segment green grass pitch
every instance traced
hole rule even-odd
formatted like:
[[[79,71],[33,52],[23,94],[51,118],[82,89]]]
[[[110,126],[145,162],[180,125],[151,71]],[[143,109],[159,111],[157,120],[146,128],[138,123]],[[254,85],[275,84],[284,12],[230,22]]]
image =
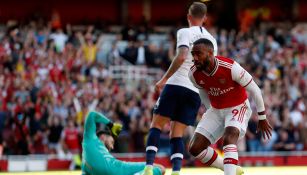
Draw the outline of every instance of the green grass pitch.
[[[303,166],[299,167],[243,167],[245,174],[243,175],[307,175],[307,166]],[[219,170],[212,168],[183,168],[181,172],[181,175],[223,175],[223,172]],[[81,175],[81,171],[49,171],[47,172],[24,172],[4,173],[0,173],[0,175]],[[166,175],[170,175],[171,170],[167,168]]]

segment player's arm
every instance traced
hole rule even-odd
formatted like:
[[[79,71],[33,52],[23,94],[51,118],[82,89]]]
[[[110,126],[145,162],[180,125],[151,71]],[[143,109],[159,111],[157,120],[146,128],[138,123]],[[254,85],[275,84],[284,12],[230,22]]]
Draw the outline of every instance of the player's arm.
[[[240,85],[246,89],[253,98],[256,105],[258,116],[259,123],[258,127],[264,127],[259,129],[262,133],[264,138],[265,138],[265,134],[269,139],[271,135],[271,133],[272,127],[271,127],[266,119],[265,107],[264,102],[262,95],[261,89],[259,87],[254,81],[251,75],[243,68],[236,62],[233,64],[232,71],[232,76],[233,80],[240,84]]]
[[[173,60],[172,61],[172,62],[166,73],[164,74],[163,79],[168,80],[179,68],[183,63],[187,57],[189,50],[189,48],[185,46],[180,46],[177,50],[176,54]]]
[[[176,54],[170,66],[162,78],[156,85],[156,91],[159,91],[166,82],[179,68],[183,63],[187,57],[189,53],[189,36],[187,31],[183,29],[182,29],[177,32],[177,45]]]
[[[112,123],[109,119],[102,114],[95,111],[91,111],[87,114],[84,127],[84,137],[88,138],[92,138],[96,136],[96,123],[102,123],[106,125]]]
[[[189,78],[193,85],[197,88],[198,88],[199,92],[199,95],[203,104],[205,105],[206,109],[208,109],[212,106],[211,105],[207,92],[207,91],[197,84],[195,80],[193,75],[193,71],[189,71]]]
[[[165,74],[164,74],[163,78],[167,79],[166,80],[172,76],[178,69],[183,63],[187,57],[189,53],[189,34],[186,29],[180,29],[177,33],[177,45],[176,54],[169,68]]]
[[[102,123],[108,126],[111,130],[113,135],[117,136],[121,130],[122,126],[120,124],[114,123],[101,113],[94,111],[90,111],[87,116],[86,118],[84,130],[84,137],[88,138],[92,138],[97,137],[96,134],[96,123]]]
[[[231,72],[232,72],[232,76],[233,80],[240,84],[243,87],[250,93],[255,101],[256,106],[259,120],[264,119],[266,118],[265,113],[265,107],[261,91],[257,84],[254,81],[251,75],[243,68],[236,62],[233,65]]]

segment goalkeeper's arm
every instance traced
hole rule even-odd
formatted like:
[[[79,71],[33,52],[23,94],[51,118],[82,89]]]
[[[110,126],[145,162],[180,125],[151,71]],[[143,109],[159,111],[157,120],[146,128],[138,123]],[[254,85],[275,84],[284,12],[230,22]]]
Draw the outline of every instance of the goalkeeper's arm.
[[[118,136],[118,135],[122,128],[122,125],[117,123],[114,123],[101,113],[94,111],[90,111],[87,116],[86,118],[84,132],[84,138],[92,138],[97,137],[96,134],[96,123],[102,123],[108,126],[114,136]]]

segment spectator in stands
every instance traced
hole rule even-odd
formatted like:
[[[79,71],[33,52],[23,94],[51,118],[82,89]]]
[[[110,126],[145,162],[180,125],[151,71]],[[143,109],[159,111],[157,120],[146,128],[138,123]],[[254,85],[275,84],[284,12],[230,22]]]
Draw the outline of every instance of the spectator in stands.
[[[59,117],[53,116],[54,117],[50,117],[48,122],[49,128],[47,131],[48,139],[48,144],[50,152],[51,153],[57,153],[61,148],[60,141],[62,130],[63,130],[63,126],[61,125]]]
[[[80,136],[79,134],[80,134],[78,129],[75,125],[74,121],[72,119],[68,119],[67,124],[67,125],[63,130],[62,135],[61,137],[64,150],[65,151],[68,153],[73,154],[79,154],[80,152],[80,145],[81,141],[79,140]]]
[[[26,155],[30,153],[29,148],[29,143],[28,141],[30,140],[29,129],[27,125],[26,124],[26,116],[23,116],[25,115],[21,113],[17,113],[14,119],[14,125],[15,125],[13,130],[14,134],[15,146],[14,145],[15,151],[14,149],[14,154],[21,155]]]
[[[55,48],[58,53],[59,53],[63,52],[65,45],[66,41],[67,43],[68,38],[66,34],[65,34],[61,28],[57,28],[55,33],[53,33],[49,36],[51,40],[52,39],[53,40],[55,44]]]
[[[279,132],[279,136],[277,141],[274,145],[274,150],[279,151],[291,151],[295,150],[295,143],[293,139],[289,137],[289,133],[285,129],[281,129]]]
[[[81,33],[78,33],[78,37],[82,47],[81,47],[83,55],[84,58],[86,63],[90,66],[91,65],[96,61],[97,53],[99,50],[102,43],[102,37],[99,38],[99,40],[97,40],[95,44],[94,40],[94,36],[90,33],[86,33],[84,37],[83,36]]]
[[[138,47],[137,47],[135,42],[131,41],[130,41],[124,52],[121,56],[128,61],[133,64],[136,64],[137,59],[138,55]]]
[[[48,153],[47,151],[46,138],[44,138],[45,136],[43,132],[39,131],[38,132],[37,131],[33,137],[33,138],[32,142],[29,147],[31,155],[32,154],[44,154]]]
[[[247,143],[248,151],[252,152],[263,151],[263,148],[261,142],[261,134],[256,132],[257,131],[257,127],[258,121],[257,115],[253,114],[251,117],[250,121],[248,123],[248,128],[246,134],[247,139]]]
[[[5,125],[1,133],[2,134],[3,142],[3,154],[6,155],[13,155],[18,153],[16,152],[15,151],[16,145],[15,140],[13,128],[13,119],[7,117],[5,123]]]
[[[147,56],[146,52],[148,52],[148,50],[147,46],[144,45],[144,41],[142,40],[138,40],[136,44],[137,44],[137,56],[135,64],[138,65],[145,65],[147,62],[146,57],[147,59],[146,54]]]
[[[304,118],[303,114],[305,110],[305,106],[302,98],[300,98],[293,104],[293,108],[290,112],[290,115],[289,115],[291,122],[294,126],[294,127],[298,127],[298,125],[300,125],[303,121],[303,116]]]
[[[107,55],[104,61],[102,62],[108,67],[110,65],[120,65],[124,63],[121,63],[123,58],[121,57],[120,52],[118,46],[118,41],[114,41],[112,44],[112,46],[110,51]]]

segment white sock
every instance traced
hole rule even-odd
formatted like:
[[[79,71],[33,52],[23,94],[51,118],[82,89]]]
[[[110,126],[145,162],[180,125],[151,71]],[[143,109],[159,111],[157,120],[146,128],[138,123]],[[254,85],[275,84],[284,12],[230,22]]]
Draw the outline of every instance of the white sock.
[[[224,175],[236,175],[236,171],[238,162],[238,155],[237,146],[233,144],[230,144],[223,147],[224,155]]]
[[[172,171],[172,174],[177,174],[178,173],[179,175],[180,171]]]
[[[148,168],[151,168],[152,170],[153,166],[154,165],[144,165]]]
[[[208,148],[204,150],[197,156],[195,157],[207,166],[209,166],[214,167],[219,169],[224,170],[223,159],[222,157],[217,154],[215,150],[211,147],[208,147]]]

